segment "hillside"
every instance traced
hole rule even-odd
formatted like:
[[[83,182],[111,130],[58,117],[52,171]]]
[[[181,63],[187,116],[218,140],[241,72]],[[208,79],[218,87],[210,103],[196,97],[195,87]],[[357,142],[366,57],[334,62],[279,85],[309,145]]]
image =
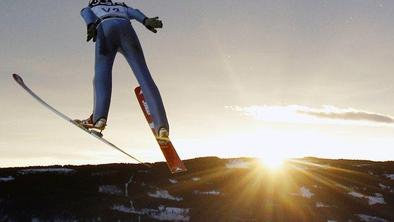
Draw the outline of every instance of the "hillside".
[[[275,171],[264,168],[257,160],[244,158],[238,159],[222,159],[210,157],[184,161],[189,170],[187,174],[173,176],[169,174],[165,163],[155,163],[152,168],[134,164],[114,164],[104,165],[35,167],[21,168],[0,168],[0,221],[181,221],[257,221],[322,221],[326,222],[355,221],[383,222],[394,221],[394,162],[378,162],[354,160],[332,160],[312,158],[296,159],[287,162],[283,169]]]

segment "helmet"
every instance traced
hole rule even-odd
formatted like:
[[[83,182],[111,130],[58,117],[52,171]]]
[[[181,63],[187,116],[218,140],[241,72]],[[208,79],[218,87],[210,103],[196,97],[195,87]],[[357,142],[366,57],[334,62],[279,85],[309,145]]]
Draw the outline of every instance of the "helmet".
[[[102,4],[110,5],[110,4],[112,5],[113,4],[111,0],[89,0],[89,5],[92,6]]]

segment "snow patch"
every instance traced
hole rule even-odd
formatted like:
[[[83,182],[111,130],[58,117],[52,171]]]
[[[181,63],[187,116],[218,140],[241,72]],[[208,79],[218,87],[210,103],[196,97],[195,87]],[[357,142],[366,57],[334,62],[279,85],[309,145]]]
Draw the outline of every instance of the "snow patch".
[[[210,195],[217,196],[221,194],[219,191],[214,191],[216,190],[202,192],[202,191],[195,190],[193,193],[196,195]]]
[[[384,175],[387,179],[388,178],[392,180],[394,180],[394,174],[386,174]]]
[[[227,164],[226,162],[226,167],[230,169],[245,169],[249,168],[249,164],[242,160],[236,159],[232,160],[229,160]]]
[[[385,219],[373,216],[371,216],[363,214],[357,214],[355,215],[359,217],[361,221],[368,222],[388,222],[388,220],[385,220]]]
[[[154,193],[148,193],[149,196],[154,198],[167,199],[171,200],[178,201],[178,202],[183,200],[183,198],[179,197],[175,197],[169,194],[170,193],[166,190],[158,190]]]
[[[159,209],[146,209],[136,210],[131,201],[131,207],[127,207],[122,205],[114,205],[111,209],[125,213],[133,214],[146,215],[152,218],[157,220],[176,221],[187,221],[191,220],[189,215],[190,209],[179,208],[171,207],[166,207],[162,205],[157,208]]]
[[[353,192],[349,192],[348,194],[354,197],[359,198],[364,198],[365,196],[364,195],[357,192],[351,191]]]
[[[179,182],[177,180],[173,179],[169,179],[169,182],[173,184],[177,184]]]
[[[76,172],[75,170],[66,168],[38,168],[36,169],[26,169],[18,171],[18,173],[23,175],[32,174],[41,174],[45,173],[60,174],[68,174]]]
[[[300,188],[298,192],[299,193],[292,193],[292,195],[299,196],[303,197],[304,198],[310,199],[314,194],[315,193],[312,193],[309,189],[304,186]]]
[[[115,210],[123,213],[136,214],[143,214],[140,212],[135,210],[134,207],[127,207],[123,205],[114,205],[112,208],[112,210]]]
[[[300,189],[300,193],[302,197],[310,199],[314,194],[315,193],[312,193],[309,189],[305,187],[301,187]]]
[[[325,204],[321,202],[316,202],[315,206],[318,208],[328,208],[332,206]]]
[[[382,194],[378,193],[375,193],[375,196],[367,196],[369,204],[369,205],[382,204],[386,204]]]
[[[99,192],[102,193],[114,195],[120,196],[124,194],[123,193],[122,190],[118,187],[114,185],[102,185],[100,186],[99,187]]]
[[[386,190],[390,192],[394,192],[394,190],[390,187],[392,186],[387,186],[383,184],[379,183],[379,187],[384,190]]]
[[[383,184],[379,183],[379,187],[382,189],[386,190],[390,190],[392,188],[389,186],[387,186]]]
[[[368,199],[368,201],[369,205],[382,204],[386,204],[384,199],[383,195],[379,193],[375,193],[375,196],[368,196],[361,194],[357,192],[351,191],[353,192],[349,192],[348,194],[354,197],[362,199]]]
[[[9,177],[0,177],[0,182],[9,182],[15,180],[15,178],[11,176],[7,176]]]
[[[186,209],[171,207],[160,206],[159,209],[159,211],[152,214],[149,216],[151,217],[158,220],[183,221],[188,221],[190,220],[190,216],[188,216],[189,210],[190,209]]]

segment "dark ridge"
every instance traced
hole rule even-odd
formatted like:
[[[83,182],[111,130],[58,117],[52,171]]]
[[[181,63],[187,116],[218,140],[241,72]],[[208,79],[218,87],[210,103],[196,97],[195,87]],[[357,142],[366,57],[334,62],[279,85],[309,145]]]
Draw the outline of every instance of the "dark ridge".
[[[215,157],[203,157],[184,161],[190,172],[179,175],[171,175],[164,162],[154,163],[152,169],[138,164],[109,164],[101,165],[59,166],[6,168],[0,169],[0,221],[123,221],[199,221],[203,222],[234,221],[329,221],[360,221],[368,219],[372,221],[394,221],[394,161],[378,162],[359,160],[338,160],[320,159],[311,157],[287,161],[281,170],[272,170],[262,167],[256,159],[246,158],[222,159]]]

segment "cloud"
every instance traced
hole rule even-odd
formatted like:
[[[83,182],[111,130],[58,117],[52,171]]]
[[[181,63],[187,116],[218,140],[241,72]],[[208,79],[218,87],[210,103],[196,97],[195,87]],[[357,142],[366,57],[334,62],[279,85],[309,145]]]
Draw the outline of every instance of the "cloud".
[[[360,123],[389,124],[394,124],[394,117],[387,115],[372,112],[356,110],[357,109],[349,108],[343,109],[332,106],[323,106],[319,108],[313,108],[305,106],[296,105],[280,106],[270,106],[265,105],[261,106],[250,106],[246,107],[234,106],[227,106],[226,108],[231,110],[240,112],[246,115],[262,121],[277,122],[304,123]]]
[[[390,116],[376,113],[361,111],[359,111],[352,109],[339,110],[339,109],[332,111],[323,110],[319,110],[313,109],[315,110],[301,111],[303,110],[297,111],[301,114],[304,114],[313,116],[321,118],[338,119],[342,120],[359,121],[367,121],[381,123],[386,123],[390,124],[394,123],[394,118]]]

